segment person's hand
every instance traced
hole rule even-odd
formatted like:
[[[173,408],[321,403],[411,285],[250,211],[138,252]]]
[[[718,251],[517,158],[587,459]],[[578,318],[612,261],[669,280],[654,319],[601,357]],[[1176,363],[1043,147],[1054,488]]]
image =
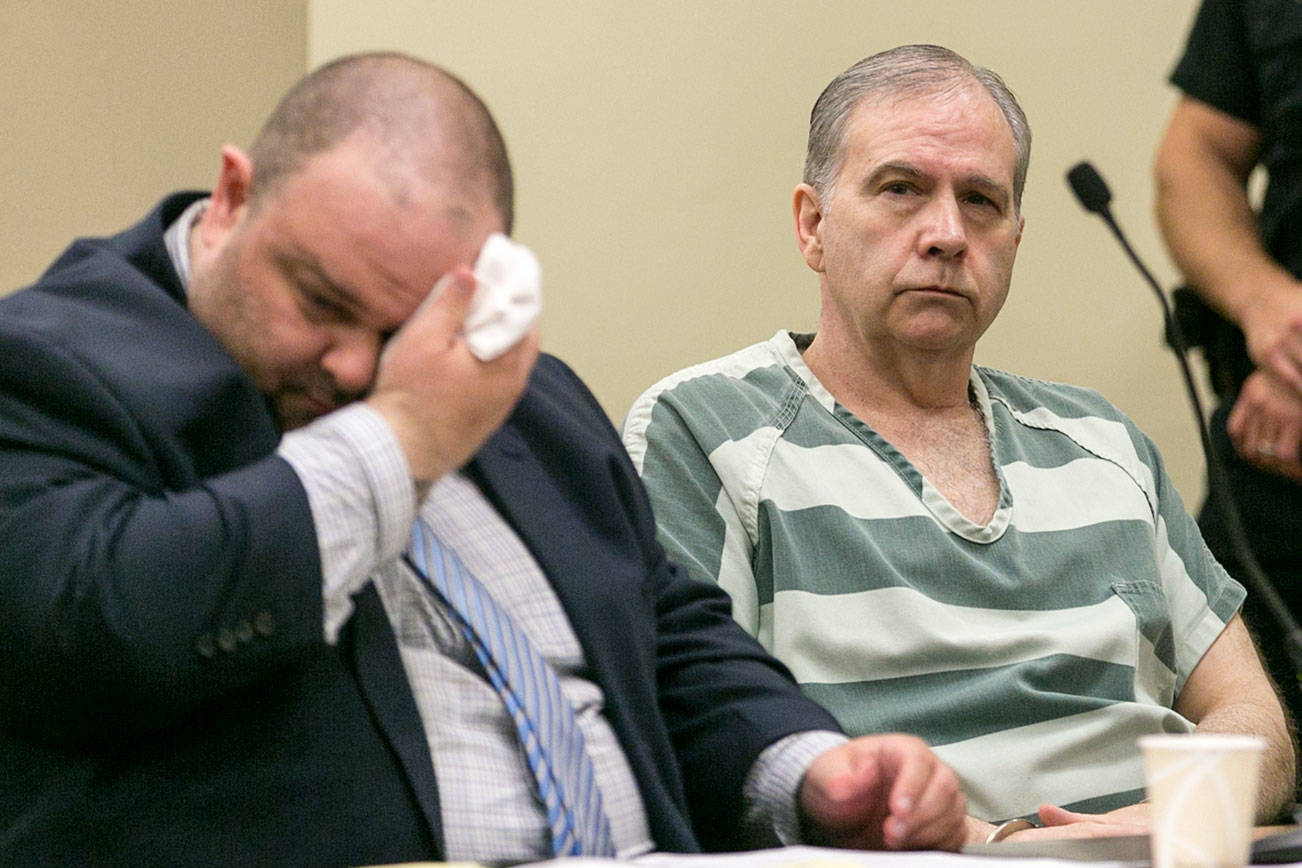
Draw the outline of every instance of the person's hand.
[[[477,283],[468,268],[459,268],[444,278],[441,291],[432,292],[388,343],[379,360],[375,385],[366,402],[382,415],[392,427],[418,483],[428,483],[463,465],[504,421],[523,392],[538,354],[538,333],[533,329],[515,346],[491,362],[483,362],[472,354],[459,332],[468,310]]]
[[[1257,287],[1241,308],[1239,324],[1245,335],[1249,355],[1256,366],[1276,378],[1283,387],[1302,401],[1302,285],[1288,277],[1282,277],[1277,281]]]
[[[1227,430],[1237,452],[1248,462],[1265,470],[1302,481],[1302,395],[1298,395],[1266,370],[1258,369],[1246,379],[1227,421]]]
[[[1014,841],[1104,837],[1147,834],[1149,829],[1149,807],[1147,803],[1139,803],[1101,814],[1089,814],[1070,811],[1053,805],[1045,804],[1040,806],[1038,813],[1042,828],[1021,830],[1010,835],[1004,841]]]
[[[957,851],[965,841],[965,802],[954,773],[935,756],[922,740],[912,736],[892,734],[857,738],[821,754],[810,766],[802,781],[798,796],[805,827],[821,843],[836,847],[860,849],[941,849]]]

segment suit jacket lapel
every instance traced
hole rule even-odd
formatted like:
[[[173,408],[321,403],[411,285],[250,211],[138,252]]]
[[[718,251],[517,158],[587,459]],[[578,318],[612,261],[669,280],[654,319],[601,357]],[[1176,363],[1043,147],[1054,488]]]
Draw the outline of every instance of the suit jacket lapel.
[[[378,591],[369,584],[355,598],[355,613],[348,623],[348,636],[351,640],[354,663],[362,694],[382,733],[397,757],[410,783],[415,798],[428,824],[437,852],[443,853],[441,822],[437,787],[427,740],[416,703],[409,686],[393,632]]]
[[[568,501],[516,431],[508,425],[494,435],[465,471],[531,551],[556,591],[598,680],[618,685],[620,679],[602,677],[612,655],[603,652],[610,640],[591,627],[591,619],[574,617],[573,612],[589,610],[594,606],[587,583],[581,580],[592,566],[589,547],[574,538],[574,528],[582,526]],[[405,679],[401,658],[378,592],[369,585],[355,598],[356,610],[349,622],[354,663],[362,692],[380,728],[402,766],[433,835],[437,850],[442,853],[442,833],[436,781],[419,711]]]
[[[497,432],[480,451],[467,469],[467,473],[525,544],[539,564],[573,621],[575,611],[581,611],[585,603],[584,582],[575,580],[592,568],[588,548],[573,533],[584,525],[572,513],[573,507],[549,475],[548,469],[535,459],[519,432],[508,425]]]
[[[592,677],[606,693],[608,712],[632,696],[650,691],[644,668],[651,661],[630,659],[646,626],[632,623],[637,616],[628,590],[640,583],[640,566],[635,553],[594,540],[591,518],[583,514],[581,484],[568,478],[559,480],[553,475],[579,471],[575,468],[545,465],[529,448],[520,432],[509,424],[492,437],[465,471],[531,551],[555,592],[582,647]],[[610,721],[621,729],[617,714]]]
[[[605,695],[605,710],[638,782],[657,846],[693,851],[697,847],[683,812],[683,798],[668,738],[660,719],[655,687],[655,642],[654,601],[644,596],[650,588],[635,540],[610,536],[610,528],[601,528],[591,512],[612,506],[588,503],[586,485],[609,485],[594,462],[579,468],[570,463],[575,453],[566,452],[564,464],[544,462],[530,447],[519,430],[510,422],[495,434],[465,470],[534,556],[555,592],[582,647],[589,674]]]
[[[495,434],[465,470],[529,549],[552,584],[567,614],[591,607],[582,577],[589,547],[574,544],[574,527],[580,526],[544,466],[536,460],[518,433],[508,425]],[[377,723],[402,766],[430,828],[438,852],[442,853],[442,834],[437,787],[427,742],[416,704],[405,679],[403,665],[391,627],[377,591],[369,584],[355,599],[356,609],[349,623],[354,664],[361,691]],[[569,616],[590,663],[600,670],[611,655],[603,653],[602,630],[591,630],[588,619]]]

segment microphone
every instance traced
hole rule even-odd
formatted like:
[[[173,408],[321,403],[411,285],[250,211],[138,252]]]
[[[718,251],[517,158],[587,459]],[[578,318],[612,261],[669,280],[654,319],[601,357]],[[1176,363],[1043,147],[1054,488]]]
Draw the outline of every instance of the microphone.
[[[1165,293],[1133,249],[1110,211],[1111,193],[1104,179],[1088,161],[1082,161],[1067,172],[1067,181],[1083,207],[1103,219],[1158,298],[1169,343],[1176,355],[1193,411],[1207,467],[1209,490],[1217,496],[1225,518],[1225,528],[1235,554],[1243,568],[1240,578],[1244,579],[1250,590],[1260,598],[1285,635],[1285,649],[1298,679],[1302,682],[1302,629],[1261,567],[1247,540],[1238,508],[1228,487],[1224,468],[1213,452],[1203,409],[1187,359],[1188,346],[1178,321],[1173,314]]]
[[[1067,179],[1072,189],[1083,206],[1089,211],[1103,216],[1110,221],[1111,217],[1109,206],[1111,199],[1111,193],[1106,183],[1090,162],[1080,162],[1067,173]]]

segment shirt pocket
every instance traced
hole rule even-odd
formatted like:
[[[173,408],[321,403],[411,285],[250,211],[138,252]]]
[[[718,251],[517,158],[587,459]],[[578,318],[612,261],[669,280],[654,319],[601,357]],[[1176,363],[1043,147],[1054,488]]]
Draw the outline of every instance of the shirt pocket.
[[[1112,592],[1127,606],[1134,618],[1136,635],[1135,690],[1137,699],[1170,707],[1174,700],[1175,675],[1174,644],[1169,606],[1163,588],[1152,580],[1115,580],[1111,585]]]

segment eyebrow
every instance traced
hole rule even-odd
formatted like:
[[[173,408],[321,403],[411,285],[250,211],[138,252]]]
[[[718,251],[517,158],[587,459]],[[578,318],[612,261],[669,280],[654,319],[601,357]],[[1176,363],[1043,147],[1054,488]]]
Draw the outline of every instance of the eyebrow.
[[[928,176],[912,164],[900,162],[887,162],[876,167],[864,180],[861,185],[861,190],[868,191],[888,177],[901,177],[908,180],[923,180]],[[1011,191],[1006,185],[991,177],[983,174],[971,174],[959,179],[960,186],[974,188],[1003,205],[1007,205],[1012,200]]]
[[[878,166],[862,181],[861,188],[866,191],[877,186],[883,180],[887,177],[901,176],[910,180],[919,180],[925,177],[924,173],[907,163],[888,162]]]
[[[333,278],[314,257],[296,243],[291,243],[289,250],[278,254],[282,267],[291,274],[308,276],[335,301],[355,316],[360,313],[361,307],[354,294],[347,285]]]
[[[1008,186],[988,176],[978,174],[965,177],[964,182],[967,186],[978,190],[1004,207],[1010,204],[1012,200],[1012,192]]]

